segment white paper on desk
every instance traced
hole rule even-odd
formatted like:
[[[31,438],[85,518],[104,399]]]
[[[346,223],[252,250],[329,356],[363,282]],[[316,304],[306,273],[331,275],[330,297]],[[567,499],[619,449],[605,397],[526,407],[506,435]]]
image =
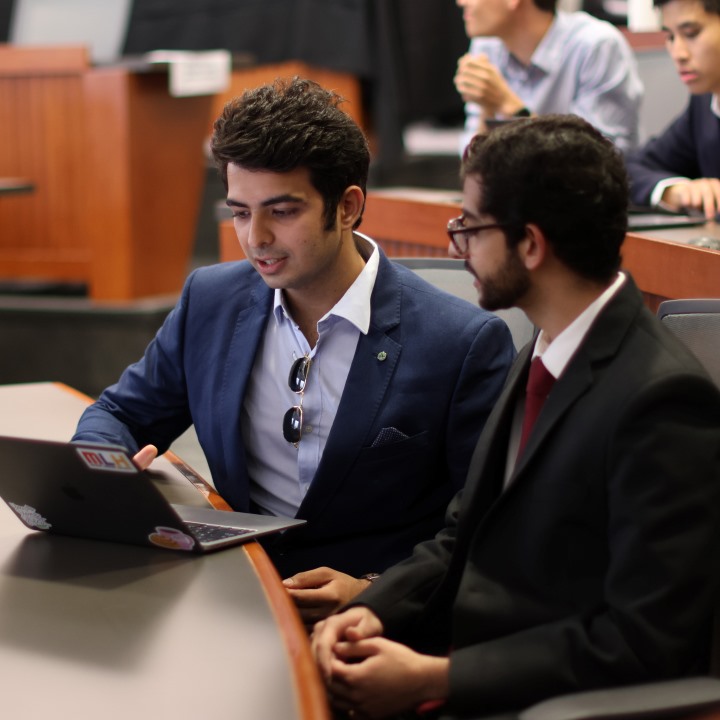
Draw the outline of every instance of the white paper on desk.
[[[229,87],[232,61],[231,53],[226,50],[219,50],[199,52],[158,50],[147,54],[146,58],[149,63],[167,63],[169,67],[169,92],[174,97],[182,97],[214,94],[225,90]]]

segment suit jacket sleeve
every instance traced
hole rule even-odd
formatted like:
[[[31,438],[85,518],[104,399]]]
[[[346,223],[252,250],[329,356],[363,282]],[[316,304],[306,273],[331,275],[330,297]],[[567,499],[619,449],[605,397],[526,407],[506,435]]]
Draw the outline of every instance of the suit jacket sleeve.
[[[478,707],[478,697],[487,708],[500,707],[513,697],[522,705],[533,703],[536,697],[583,689],[705,672],[709,639],[709,623],[717,597],[718,575],[715,560],[720,549],[720,399],[709,383],[697,377],[666,378],[628,400],[626,413],[617,426],[607,453],[607,497],[609,561],[604,581],[604,602],[597,607],[481,644],[459,648],[450,655],[450,704],[455,713]]]
[[[86,410],[81,417],[73,440],[120,443],[133,453],[146,444],[157,445],[160,455],[167,450],[171,442],[190,426],[191,420],[188,404],[186,380],[184,376],[184,345],[189,297],[195,275],[191,274],[186,282],[179,300],[146,350],[143,358],[126,369],[116,384],[106,389],[97,401]]]
[[[720,398],[709,382],[696,375],[666,377],[630,397],[603,453],[606,458],[605,507],[597,507],[597,513],[607,513],[607,567],[601,568],[603,587],[599,602],[580,611],[553,607],[546,622],[536,622],[532,616],[545,603],[556,603],[562,599],[522,598],[534,607],[525,626],[478,643],[463,643],[468,623],[482,622],[472,561],[478,548],[460,546],[467,523],[480,524],[483,520],[463,505],[459,525],[453,522],[431,542],[417,548],[413,557],[387,574],[357,599],[371,608],[385,624],[388,635],[406,641],[410,632],[420,633],[411,644],[418,648],[424,629],[453,615],[446,639],[450,652],[450,692],[447,708],[452,713],[487,713],[525,707],[545,697],[589,688],[703,673],[709,641],[709,622],[717,594],[718,576],[714,561],[720,549]],[[514,587],[497,589],[508,594],[507,612],[518,612]],[[426,604],[443,593],[436,617],[428,618]],[[591,575],[598,572],[589,559],[588,578],[577,577],[577,583],[592,582]],[[459,498],[454,501],[454,519],[458,514]],[[553,597],[552,580],[548,581],[548,597]]]
[[[699,159],[699,152],[720,152],[720,144],[717,139],[714,146],[703,149],[698,144],[701,127],[705,122],[700,101],[708,105],[709,114],[709,100],[706,95],[693,98],[683,113],[659,136],[650,140],[643,148],[627,157],[627,166],[631,187],[631,200],[638,205],[649,205],[652,192],[658,183],[669,178],[680,177],[693,179],[704,176]]]

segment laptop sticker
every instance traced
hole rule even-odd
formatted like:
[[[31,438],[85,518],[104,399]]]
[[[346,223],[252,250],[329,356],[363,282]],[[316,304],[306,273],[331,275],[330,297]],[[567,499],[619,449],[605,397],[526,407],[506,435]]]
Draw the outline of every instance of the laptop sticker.
[[[120,451],[100,449],[89,447],[78,446],[76,450],[78,454],[87,467],[94,470],[134,473],[138,472],[137,468],[126,454]]]
[[[154,545],[168,549],[191,551],[195,544],[194,538],[178,529],[162,526],[156,526],[155,531],[148,536],[149,541]]]
[[[22,505],[10,502],[9,505],[19,516],[26,525],[33,527],[39,530],[49,530],[52,526],[36,509],[26,504]]]

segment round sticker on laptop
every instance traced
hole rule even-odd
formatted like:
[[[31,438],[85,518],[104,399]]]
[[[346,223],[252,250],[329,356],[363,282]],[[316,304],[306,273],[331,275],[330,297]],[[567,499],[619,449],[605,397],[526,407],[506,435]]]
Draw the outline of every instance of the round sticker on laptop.
[[[195,544],[195,540],[189,535],[177,529],[163,526],[157,526],[154,532],[148,536],[149,541],[155,545],[163,548],[175,550],[191,551]]]

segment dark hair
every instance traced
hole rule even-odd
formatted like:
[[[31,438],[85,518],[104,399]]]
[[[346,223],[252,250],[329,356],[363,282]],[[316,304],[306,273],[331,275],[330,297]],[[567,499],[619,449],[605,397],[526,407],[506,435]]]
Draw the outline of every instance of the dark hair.
[[[508,226],[505,233],[509,246],[515,246],[524,236],[526,224],[532,223],[541,228],[559,259],[573,271],[588,279],[605,282],[611,279],[620,266],[620,250],[627,228],[628,184],[623,158],[613,144],[587,122],[573,115],[548,115],[528,120],[519,120],[484,135],[475,135],[463,157],[462,176],[475,176],[482,186],[482,203],[481,212]]]
[[[553,13],[553,15],[556,11],[557,0],[532,0],[537,8],[543,11]]]
[[[370,156],[367,140],[354,120],[338,106],[344,101],[338,94],[325,90],[313,81],[296,77],[291,80],[278,79],[271,83],[249,91],[227,103],[214,125],[211,150],[227,190],[227,167],[230,162],[245,169],[283,173],[302,168],[308,168],[312,185],[323,196],[326,230],[332,226],[338,205],[345,190],[352,185],[358,185],[365,195]]]
[[[703,7],[706,12],[712,14],[720,15],[720,0],[699,0]],[[653,0],[654,7],[661,7],[672,0]]]

